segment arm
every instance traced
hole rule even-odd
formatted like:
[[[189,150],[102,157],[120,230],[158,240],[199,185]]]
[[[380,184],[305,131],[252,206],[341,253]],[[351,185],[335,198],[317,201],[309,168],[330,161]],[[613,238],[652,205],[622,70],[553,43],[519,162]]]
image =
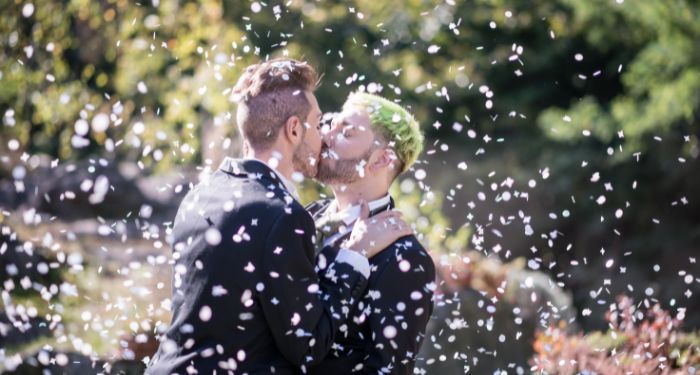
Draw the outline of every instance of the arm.
[[[425,252],[413,247],[398,252],[396,248],[385,250],[395,252],[389,262],[377,277],[373,284],[381,288],[380,294],[370,298],[368,305],[368,321],[372,334],[370,347],[362,370],[362,374],[373,374],[389,372],[393,374],[412,374],[416,359],[433,307],[432,297],[435,286],[435,271],[433,261]],[[417,242],[415,238],[411,240]]]
[[[283,213],[273,225],[268,237],[263,258],[263,271],[264,288],[260,293],[259,300],[266,320],[272,332],[279,350],[286,359],[297,365],[317,363],[322,360],[330,349],[334,338],[334,334],[347,318],[349,305],[354,304],[363,293],[368,281],[349,264],[336,262],[320,277],[315,273],[313,259],[314,248],[312,242],[312,236],[315,230],[313,222],[306,212],[298,210],[289,214]]]

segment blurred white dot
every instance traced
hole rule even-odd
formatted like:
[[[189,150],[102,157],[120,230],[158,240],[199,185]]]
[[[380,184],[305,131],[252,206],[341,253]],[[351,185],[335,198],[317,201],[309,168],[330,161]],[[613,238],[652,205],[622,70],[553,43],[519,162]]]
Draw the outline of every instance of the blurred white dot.
[[[143,133],[145,129],[145,125],[141,122],[136,122],[133,126],[133,132],[137,135],[139,135]]]
[[[26,3],[22,9],[22,13],[25,18],[31,17],[34,12],[35,7],[34,6],[32,3]]]
[[[654,290],[650,287],[649,287],[645,289],[645,293],[647,296],[651,296],[654,292]]]
[[[583,55],[579,53],[576,53],[574,57],[576,61],[582,61],[583,59]]]
[[[417,180],[421,180],[425,179],[426,175],[426,174],[425,170],[421,169],[420,169],[416,171],[414,176]]]
[[[383,330],[383,335],[388,339],[393,339],[396,335],[397,331],[395,327],[390,325],[387,325]]]
[[[399,267],[402,272],[408,272],[410,269],[410,264],[407,260],[403,260],[399,262]]]
[[[686,275],[684,279],[684,281],[686,284],[690,284],[694,281],[694,277],[691,275]]]
[[[235,202],[231,200],[229,200],[225,202],[224,201],[223,208],[225,212],[229,212],[232,211],[235,205]]]
[[[534,259],[530,259],[528,262],[528,267],[534,270],[536,270],[540,268],[540,264]]]
[[[139,93],[144,94],[148,92],[148,90],[147,86],[143,81],[139,81],[137,85],[137,89]]]
[[[262,8],[261,4],[257,2],[253,2],[251,5],[251,11],[255,13],[256,13],[260,12]]]
[[[56,355],[56,362],[59,366],[63,366],[62,367],[67,365],[69,360],[68,356],[62,353],[60,353]]]
[[[253,304],[252,296],[252,292],[249,288],[243,291],[243,292],[240,299],[241,302],[244,306],[249,307]]]
[[[8,141],[8,147],[11,151],[15,151],[19,148],[20,144],[20,142],[16,139],[12,139]]]
[[[88,311],[83,311],[81,315],[81,319],[84,321],[88,321],[92,318],[92,314]]]
[[[109,116],[103,113],[98,113],[93,119],[91,124],[92,126],[93,131],[98,132],[98,133],[106,131],[109,125]]]
[[[298,184],[302,183],[304,181],[304,177],[302,173],[295,171],[294,171],[291,176],[292,181]]]
[[[313,283],[307,287],[307,291],[310,293],[315,293],[319,291],[319,285],[315,283]]]
[[[207,243],[208,244],[212,246],[218,245],[221,241],[222,237],[220,232],[218,229],[214,228],[209,228],[205,233],[205,239]]]
[[[87,134],[89,130],[89,125],[87,121],[83,119],[79,119],[75,122],[74,127],[75,133],[81,136],[83,136]]]
[[[199,319],[205,322],[210,320],[212,315],[212,311],[210,307],[205,305],[205,306],[202,307],[199,312]]]
[[[41,274],[47,274],[49,270],[49,266],[45,263],[42,262],[37,265],[37,271]]]

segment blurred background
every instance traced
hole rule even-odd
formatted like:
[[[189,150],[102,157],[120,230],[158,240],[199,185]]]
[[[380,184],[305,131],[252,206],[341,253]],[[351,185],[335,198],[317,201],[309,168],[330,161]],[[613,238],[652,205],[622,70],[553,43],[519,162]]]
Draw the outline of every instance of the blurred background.
[[[168,232],[181,197],[226,156],[239,156],[240,145],[229,91],[246,65],[282,55],[311,62],[324,77],[316,94],[323,112],[336,112],[350,92],[363,89],[399,101],[417,115],[426,136],[425,153],[391,190],[440,270],[435,307],[415,373],[695,373],[700,366],[700,282],[696,260],[700,252],[700,172],[698,136],[700,128],[700,4],[690,0],[635,0],[313,1],[37,0],[0,2],[0,167],[0,370],[10,373],[140,373],[156,346],[155,336],[169,321],[170,276]],[[329,191],[305,180],[301,203],[308,203]]]

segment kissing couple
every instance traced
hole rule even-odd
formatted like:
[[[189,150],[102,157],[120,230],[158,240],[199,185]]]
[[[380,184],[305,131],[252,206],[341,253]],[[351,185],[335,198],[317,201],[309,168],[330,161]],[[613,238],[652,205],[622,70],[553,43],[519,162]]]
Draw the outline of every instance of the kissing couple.
[[[180,205],[170,234],[172,274],[172,323],[158,328],[159,348],[147,367],[146,374],[411,374],[433,307],[435,271],[433,261],[395,207],[388,189],[398,176],[410,168],[422,149],[423,136],[414,117],[398,103],[364,92],[352,93],[328,126],[321,127],[322,113],[314,93],[320,79],[310,64],[290,59],[275,59],[248,66],[233,89],[237,105],[236,123],[243,141],[243,158],[226,157],[218,168],[189,191]],[[302,206],[294,183],[306,177],[331,187],[333,197]]]

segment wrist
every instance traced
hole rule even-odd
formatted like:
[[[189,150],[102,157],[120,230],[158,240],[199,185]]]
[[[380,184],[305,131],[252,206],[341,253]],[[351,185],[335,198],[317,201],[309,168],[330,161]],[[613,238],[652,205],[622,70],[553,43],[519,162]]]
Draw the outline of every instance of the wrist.
[[[365,247],[361,242],[349,239],[346,239],[341,245],[341,247],[355,252],[364,255],[366,254],[366,251]]]

